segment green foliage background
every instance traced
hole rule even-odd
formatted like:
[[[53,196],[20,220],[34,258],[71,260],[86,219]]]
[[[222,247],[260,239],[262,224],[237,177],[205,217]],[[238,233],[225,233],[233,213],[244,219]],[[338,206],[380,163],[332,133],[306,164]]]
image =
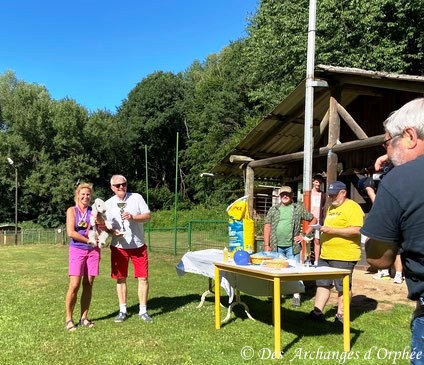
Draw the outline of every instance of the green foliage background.
[[[92,113],[71,99],[53,100],[45,87],[20,80],[11,70],[0,74],[0,162],[0,217],[0,221],[12,221],[14,214],[14,185],[13,170],[5,158],[12,157],[18,170],[19,189],[19,219],[34,221],[46,227],[54,227],[63,224],[66,208],[73,203],[73,192],[78,182],[87,181],[94,183],[97,196],[104,198],[110,196],[109,181],[111,174],[120,173],[127,176],[132,190],[146,194],[146,170],[151,209],[171,209],[174,200],[175,176],[177,171],[180,208],[187,209],[200,203],[210,206],[226,204],[243,194],[243,181],[201,179],[199,174],[210,170],[264,115],[287,95],[305,77],[309,1],[305,0],[262,0],[255,15],[246,20],[247,36],[231,43],[218,53],[209,55],[204,61],[194,60],[188,69],[177,74],[159,71],[147,76],[134,87],[116,111],[98,110]],[[318,2],[317,16],[316,63],[418,75],[424,75],[424,8],[421,0],[400,1],[396,0],[323,0]],[[175,165],[177,131],[179,136],[179,167]],[[146,167],[145,150],[148,154]]]

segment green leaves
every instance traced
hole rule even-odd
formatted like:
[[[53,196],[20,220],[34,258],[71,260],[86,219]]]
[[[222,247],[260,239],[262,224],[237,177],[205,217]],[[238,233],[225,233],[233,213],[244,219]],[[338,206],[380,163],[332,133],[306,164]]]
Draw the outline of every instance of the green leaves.
[[[194,60],[187,70],[179,74],[159,71],[147,76],[133,88],[115,114],[103,110],[91,113],[71,99],[52,100],[46,87],[21,81],[10,70],[0,76],[0,140],[0,196],[0,221],[13,220],[14,171],[6,162],[6,157],[12,157],[19,171],[19,219],[38,219],[48,226],[64,220],[66,206],[71,204],[76,181],[93,182],[97,196],[105,198],[110,195],[109,178],[113,173],[125,174],[133,188],[144,191],[146,176],[145,148],[148,153],[147,170],[152,206],[156,209],[171,207],[175,180],[176,133],[179,133],[179,193],[185,204],[204,202],[210,204],[230,202],[243,191],[243,181],[208,180],[199,178],[200,172],[207,172],[224,156],[235,147],[240,140],[305,77],[309,0],[262,0],[257,12],[248,20],[247,37],[232,42],[218,53],[209,55],[204,61]],[[419,75],[424,75],[424,8],[421,0],[319,0],[317,6],[316,63]]]

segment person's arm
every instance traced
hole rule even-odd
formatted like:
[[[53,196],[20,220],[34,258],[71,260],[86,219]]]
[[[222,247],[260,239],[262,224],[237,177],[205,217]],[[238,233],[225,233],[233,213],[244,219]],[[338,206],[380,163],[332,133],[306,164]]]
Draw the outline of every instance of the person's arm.
[[[318,266],[319,256],[320,258],[320,253],[321,249],[320,240],[316,238],[314,238],[314,256],[315,254],[314,265],[317,266]]]
[[[73,239],[78,242],[87,243],[88,245],[88,237],[82,235],[78,233],[75,229],[75,211],[74,207],[70,207],[67,211],[66,218],[66,228],[68,237],[72,238]]]
[[[310,226],[317,223],[317,220],[313,215],[311,220],[309,220],[310,225],[309,224],[307,228],[306,229],[303,235],[301,234],[298,235],[293,238],[294,242],[300,244],[305,240],[305,236],[307,236],[311,234],[313,230]],[[308,240],[307,238],[306,240]]]
[[[310,221],[309,219],[309,224],[307,229],[306,229],[304,233],[306,234],[304,235],[308,235],[311,234],[313,230],[310,226],[313,225],[317,224],[318,222],[317,218],[314,215],[313,217]]]
[[[383,166],[389,161],[388,156],[387,154],[381,156],[376,159],[374,167],[376,171],[378,171],[382,170]]]
[[[271,224],[267,223],[266,223],[264,226],[264,231],[263,235],[264,243],[264,251],[269,251],[271,250],[270,245],[271,226]]]
[[[129,212],[124,212],[122,216],[123,219],[132,220],[139,223],[144,222],[149,222],[151,218],[151,214],[149,209],[143,197],[139,194],[135,194],[135,196],[137,200],[137,207],[135,215]]]
[[[150,212],[143,213],[137,214],[132,214],[128,212],[124,212],[122,216],[123,219],[132,220],[138,222],[145,222],[150,221],[151,217],[151,216]]]
[[[360,226],[352,226],[340,228],[335,228],[326,226],[322,226],[320,230],[321,232],[336,236],[342,237],[344,238],[348,238],[361,235],[360,234]]]
[[[374,203],[376,195],[374,188],[370,187],[371,186],[367,186],[366,185],[365,190],[370,199],[372,203]]]
[[[396,243],[392,242],[385,242],[368,238],[365,244],[365,250],[367,258],[367,262],[372,266],[378,269],[386,269],[392,266],[395,261],[398,248]]]

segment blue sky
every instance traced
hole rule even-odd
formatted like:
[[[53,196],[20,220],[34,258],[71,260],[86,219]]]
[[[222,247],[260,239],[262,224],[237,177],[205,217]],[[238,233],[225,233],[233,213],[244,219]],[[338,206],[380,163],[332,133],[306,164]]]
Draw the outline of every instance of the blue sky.
[[[231,42],[244,36],[249,17],[255,13],[260,0],[124,0],[120,1],[102,0],[75,0],[71,1],[51,0],[2,0],[0,15],[0,44],[2,50],[0,60],[0,75],[7,70],[13,70],[19,80],[44,85],[54,99],[69,97],[90,110],[107,109],[113,113],[139,81],[155,71],[166,71],[177,72],[186,70],[194,60],[204,61],[208,55],[218,52]]]

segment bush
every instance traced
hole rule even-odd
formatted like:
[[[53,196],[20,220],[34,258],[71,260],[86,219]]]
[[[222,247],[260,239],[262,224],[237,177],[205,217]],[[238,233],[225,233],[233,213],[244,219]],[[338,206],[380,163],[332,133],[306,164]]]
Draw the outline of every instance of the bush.
[[[226,220],[228,217],[226,211],[226,206],[221,205],[213,207],[207,207],[202,205],[186,210],[177,210],[177,226],[186,226],[190,220]],[[174,225],[174,213],[175,213],[173,209],[164,210],[152,211],[151,228],[169,227]]]

